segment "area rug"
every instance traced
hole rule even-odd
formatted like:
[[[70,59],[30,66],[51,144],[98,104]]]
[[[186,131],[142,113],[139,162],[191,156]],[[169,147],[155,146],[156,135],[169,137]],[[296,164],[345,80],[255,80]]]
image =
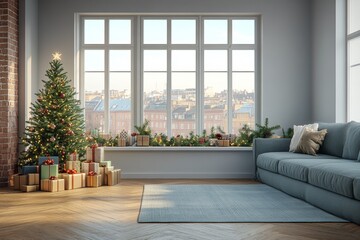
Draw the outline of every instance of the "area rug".
[[[141,207],[138,219],[138,223],[172,223],[219,222],[347,222],[347,221],[332,215],[305,202],[264,184],[228,185],[144,185]]]

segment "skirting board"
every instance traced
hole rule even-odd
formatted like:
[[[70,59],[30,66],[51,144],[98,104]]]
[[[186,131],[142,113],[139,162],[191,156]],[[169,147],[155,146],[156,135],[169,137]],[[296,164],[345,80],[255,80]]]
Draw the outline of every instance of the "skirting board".
[[[250,173],[182,173],[177,172],[173,173],[122,173],[122,177],[125,179],[253,179],[255,178],[254,174],[249,172]]]

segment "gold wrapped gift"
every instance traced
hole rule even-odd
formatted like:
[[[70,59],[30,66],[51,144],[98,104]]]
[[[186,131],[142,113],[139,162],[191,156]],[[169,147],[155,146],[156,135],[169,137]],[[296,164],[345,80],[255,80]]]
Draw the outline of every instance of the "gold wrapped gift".
[[[22,185],[21,187],[21,191],[24,192],[34,192],[39,190],[39,185]]]
[[[136,145],[139,146],[149,146],[149,136],[147,135],[137,135],[136,138],[136,143],[137,141]]]
[[[102,177],[103,176],[99,175],[88,176],[90,175],[86,176],[86,186],[89,187],[98,187],[102,185],[101,182],[102,184]]]
[[[65,188],[65,180],[63,179],[53,179],[55,180],[47,179],[42,179],[41,182],[41,191],[56,192],[63,191]]]
[[[65,180],[65,190],[70,190],[85,187],[86,175],[85,173],[67,174],[63,173],[65,174],[59,174],[59,178]]]
[[[28,176],[28,185],[39,185],[39,173],[29,173]]]
[[[26,175],[14,175],[13,179],[14,181],[14,190],[21,190],[21,186],[24,185],[28,185],[27,180],[28,182],[28,176]]]
[[[74,169],[78,172],[80,172],[80,166],[81,162],[79,161],[66,161],[66,169],[69,169],[74,170]]]
[[[86,151],[86,159],[90,161],[99,162],[103,161],[104,157],[104,148],[102,147],[88,147]]]
[[[112,170],[108,172],[107,177],[107,185],[110,186],[115,185],[119,183],[121,178],[121,169],[114,169],[116,170]]]

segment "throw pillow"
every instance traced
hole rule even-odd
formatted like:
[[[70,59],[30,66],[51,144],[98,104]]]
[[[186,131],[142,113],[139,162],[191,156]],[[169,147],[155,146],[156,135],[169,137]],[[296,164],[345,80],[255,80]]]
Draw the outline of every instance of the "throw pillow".
[[[301,125],[294,125],[294,133],[292,138],[290,144],[289,152],[295,152],[297,148],[301,138],[306,127],[307,128],[315,131],[319,130],[318,129],[319,124],[317,123],[313,123],[315,124]]]
[[[312,155],[316,155],[316,154],[323,142],[326,134],[327,134],[327,130],[325,129],[324,129],[320,131],[314,131],[310,129],[306,128],[305,129],[302,136],[298,146],[296,152],[308,154]]]

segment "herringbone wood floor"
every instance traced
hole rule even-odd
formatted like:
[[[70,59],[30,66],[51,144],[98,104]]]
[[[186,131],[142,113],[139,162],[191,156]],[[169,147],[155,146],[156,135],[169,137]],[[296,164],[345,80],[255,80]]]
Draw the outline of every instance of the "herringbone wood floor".
[[[6,189],[0,189],[0,239],[141,239],[228,239],[264,239],[268,240],[287,239],[322,239],[326,240],[335,239],[343,240],[348,239],[360,239],[360,226],[350,223],[305,223],[301,224],[295,223],[250,223],[212,224],[208,223],[186,224],[137,224],[137,218],[144,184],[232,184],[257,183],[253,181],[239,180],[123,180],[120,184],[112,187],[86,188],[70,191],[65,191],[57,193],[38,192],[32,193],[24,193],[16,192]]]

